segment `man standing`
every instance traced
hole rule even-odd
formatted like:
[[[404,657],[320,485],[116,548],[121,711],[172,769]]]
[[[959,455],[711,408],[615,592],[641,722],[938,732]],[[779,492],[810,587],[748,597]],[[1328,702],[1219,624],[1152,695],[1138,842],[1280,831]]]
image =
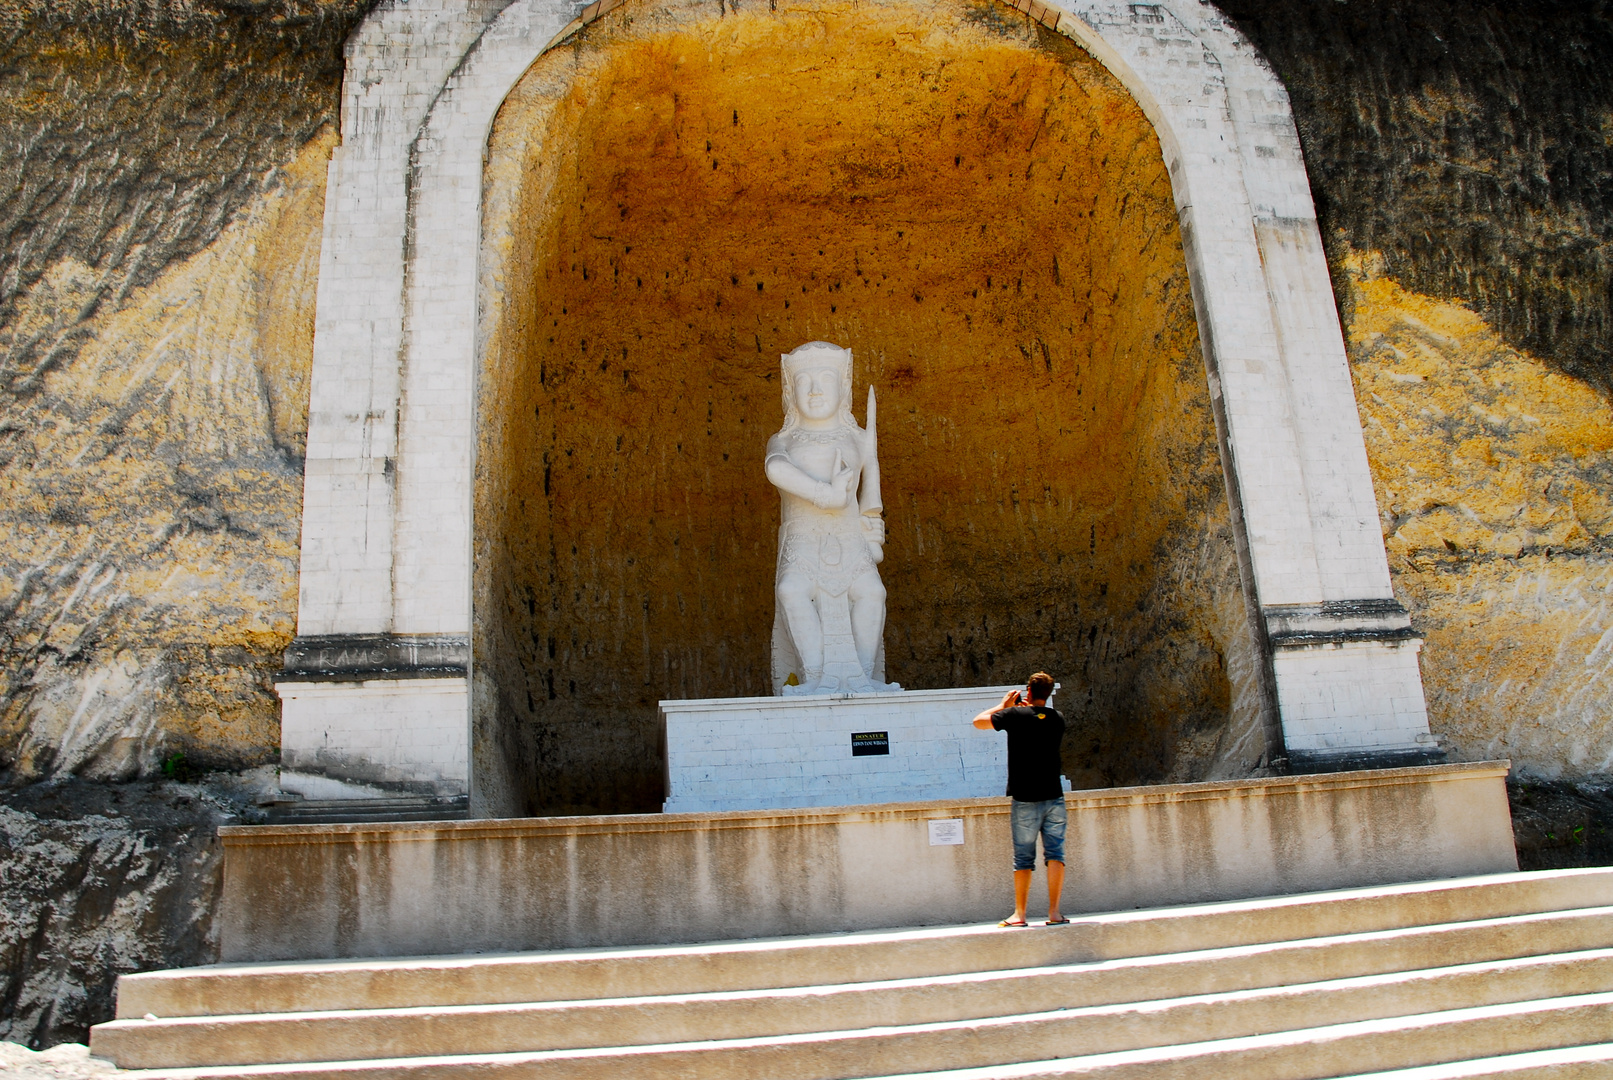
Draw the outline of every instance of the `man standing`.
[[[1008,736],[1008,790],[1011,801],[1015,906],[1013,915],[998,925],[1005,927],[1026,927],[1026,909],[1035,860],[1036,838],[1040,832],[1048,876],[1049,906],[1047,926],[1070,922],[1058,911],[1065,869],[1063,848],[1067,822],[1067,813],[1061,779],[1060,745],[1066,727],[1062,715],[1046,704],[1055,684],[1052,676],[1040,671],[1029,679],[1026,691],[1009,691],[999,708],[982,711],[972,722],[977,729],[1005,731]]]

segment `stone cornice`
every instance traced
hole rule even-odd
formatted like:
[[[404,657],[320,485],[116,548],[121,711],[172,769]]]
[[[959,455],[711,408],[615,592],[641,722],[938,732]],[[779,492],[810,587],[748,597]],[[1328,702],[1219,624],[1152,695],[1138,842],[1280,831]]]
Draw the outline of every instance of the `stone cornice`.
[[[1262,613],[1268,638],[1274,648],[1288,648],[1361,641],[1421,641],[1420,636],[1413,629],[1408,611],[1395,599],[1336,600],[1312,604],[1263,606]]]
[[[365,681],[377,679],[464,677],[468,674],[470,648],[468,635],[421,635],[354,634],[296,637],[284,653],[284,668],[276,677],[276,681]]]

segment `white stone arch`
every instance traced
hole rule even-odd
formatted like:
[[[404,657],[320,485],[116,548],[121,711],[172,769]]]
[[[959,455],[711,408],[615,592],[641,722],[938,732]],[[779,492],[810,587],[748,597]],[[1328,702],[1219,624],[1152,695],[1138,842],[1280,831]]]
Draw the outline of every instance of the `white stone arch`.
[[[281,677],[285,766],[465,791],[468,786],[474,404],[483,159],[494,116],[521,76],[551,45],[622,1],[601,0],[580,10],[563,0],[387,0],[350,41],[340,146],[330,165],[310,407],[298,632]],[[1252,628],[1267,657],[1267,711],[1274,734],[1297,764],[1426,759],[1431,755],[1415,637],[1393,593],[1331,285],[1289,100],[1275,74],[1213,6],[1193,0],[1089,0],[1066,9],[1032,0],[1012,0],[1028,16],[1071,37],[1120,79],[1155,126],[1173,186],[1236,528]]]

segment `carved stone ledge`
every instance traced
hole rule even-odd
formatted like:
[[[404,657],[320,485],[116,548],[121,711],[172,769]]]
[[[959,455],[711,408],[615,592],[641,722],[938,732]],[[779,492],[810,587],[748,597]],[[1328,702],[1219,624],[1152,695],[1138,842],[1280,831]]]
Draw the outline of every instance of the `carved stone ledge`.
[[[468,674],[470,648],[468,635],[383,635],[323,635],[296,638],[284,653],[284,669],[275,677],[277,682],[312,681],[361,681],[385,679],[464,677]]]
[[[1443,764],[1447,759],[1446,751],[1435,743],[1423,747],[1363,749],[1323,752],[1313,751],[1290,752],[1287,756],[1287,774],[1313,774],[1375,769],[1403,768]]]
[[[1274,648],[1291,648],[1359,641],[1420,642],[1421,638],[1412,628],[1409,613],[1396,599],[1366,599],[1362,600],[1328,601],[1316,604],[1268,606],[1262,609],[1268,638]]]

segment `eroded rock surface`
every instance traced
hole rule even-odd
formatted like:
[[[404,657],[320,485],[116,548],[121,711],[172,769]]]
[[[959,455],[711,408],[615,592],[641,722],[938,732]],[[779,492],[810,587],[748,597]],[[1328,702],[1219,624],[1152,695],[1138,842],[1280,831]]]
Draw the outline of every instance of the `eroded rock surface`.
[[[1314,4],[1297,0],[1219,0],[1279,74],[1290,94],[1326,242],[1382,254],[1385,273],[1415,292],[1468,303],[1510,344],[1606,390],[1613,387],[1613,6],[1606,1],[1545,0],[1519,5],[1470,0],[1358,0]]]
[[[65,773],[106,779],[149,775],[178,752],[194,765],[239,767],[266,761],[277,747],[277,709],[268,678],[294,628],[302,456],[324,180],[341,69],[340,43],[367,3],[286,1],[252,8],[210,3],[53,3],[34,0],[0,9],[0,315],[0,771],[20,780]]]
[[[1613,408],[1596,390],[1507,345],[1484,321],[1460,305],[1410,293],[1381,274],[1378,260],[1356,257],[1348,262],[1352,367],[1395,586],[1427,641],[1421,660],[1431,724],[1457,759],[1511,758],[1524,773],[1540,776],[1597,774],[1613,769],[1613,595]]]
[[[80,781],[40,784],[0,794],[0,1038],[39,1048],[66,1041],[86,1042],[89,1026],[111,1018],[116,977],[121,973],[209,963],[218,955],[213,917],[221,881],[221,853],[216,827],[250,816],[250,789],[267,777],[241,777],[215,777],[199,783],[158,782],[114,785]]]
[[[1613,12],[1607,2],[1502,5],[1464,0],[1357,0],[1319,5],[1278,0],[1225,0],[1220,4],[1260,48],[1290,93],[1335,279],[1396,591],[1428,641],[1421,658],[1432,726],[1457,758],[1508,757],[1528,776],[1591,776],[1613,767],[1612,605],[1613,417],[1606,394],[1613,383]]]

